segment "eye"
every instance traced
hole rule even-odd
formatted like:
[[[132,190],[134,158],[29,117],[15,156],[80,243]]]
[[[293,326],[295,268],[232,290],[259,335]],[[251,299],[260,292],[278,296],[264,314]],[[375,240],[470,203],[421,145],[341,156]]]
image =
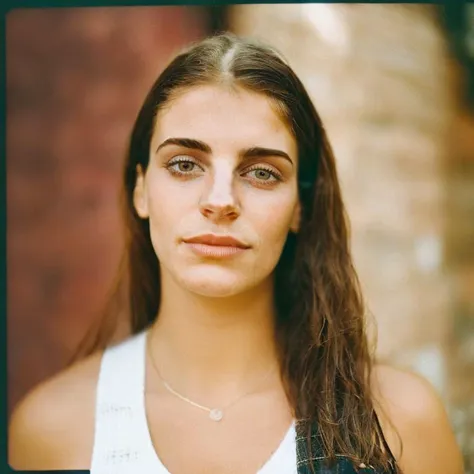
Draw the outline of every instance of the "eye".
[[[180,176],[185,175],[191,174],[203,170],[195,161],[195,160],[190,157],[184,156],[180,156],[174,158],[167,163],[166,168],[172,173]]]
[[[244,175],[250,175],[251,179],[255,181],[259,182],[259,184],[273,184],[276,182],[281,181],[281,175],[274,170],[261,167],[256,167],[245,172]]]
[[[255,169],[257,170],[253,170],[252,172],[257,179],[261,180],[265,180],[265,181],[269,180],[273,177],[274,177],[270,171],[263,169]]]
[[[180,162],[174,164],[174,166],[176,166],[179,171],[184,172],[188,172],[193,171],[194,167],[196,166],[195,163],[194,163],[190,161],[178,161]]]

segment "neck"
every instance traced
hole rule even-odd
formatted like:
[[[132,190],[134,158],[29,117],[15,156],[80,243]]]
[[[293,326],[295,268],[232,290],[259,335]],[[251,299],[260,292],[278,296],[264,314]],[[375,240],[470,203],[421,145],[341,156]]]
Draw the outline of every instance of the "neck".
[[[226,298],[209,298],[190,293],[172,282],[162,279],[162,298],[158,316],[150,331],[149,340],[152,356],[163,378],[175,389],[199,399],[224,399],[251,388],[259,383],[271,369],[273,381],[278,373],[278,353],[275,340],[275,311],[273,299],[273,281],[268,281],[246,293]]]

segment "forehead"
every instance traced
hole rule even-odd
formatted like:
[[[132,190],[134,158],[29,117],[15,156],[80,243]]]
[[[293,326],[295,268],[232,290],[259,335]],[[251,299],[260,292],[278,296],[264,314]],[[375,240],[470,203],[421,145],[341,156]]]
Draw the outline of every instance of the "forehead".
[[[277,111],[276,107],[265,95],[252,92],[239,88],[232,89],[222,86],[198,86],[179,94],[172,100],[170,104],[158,113],[153,136],[152,143],[158,144],[169,137],[182,137],[202,140],[210,145],[213,149],[226,146],[246,147],[253,146],[259,146],[278,147],[296,157],[296,143],[289,129]]]

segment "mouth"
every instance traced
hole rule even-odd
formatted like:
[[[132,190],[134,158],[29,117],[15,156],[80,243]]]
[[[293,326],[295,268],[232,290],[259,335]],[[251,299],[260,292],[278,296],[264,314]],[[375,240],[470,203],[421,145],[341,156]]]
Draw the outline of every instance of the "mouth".
[[[183,239],[183,241],[194,253],[200,256],[215,258],[222,258],[234,256],[239,254],[250,248],[250,246],[243,242],[231,236],[220,236],[212,234],[209,234]]]

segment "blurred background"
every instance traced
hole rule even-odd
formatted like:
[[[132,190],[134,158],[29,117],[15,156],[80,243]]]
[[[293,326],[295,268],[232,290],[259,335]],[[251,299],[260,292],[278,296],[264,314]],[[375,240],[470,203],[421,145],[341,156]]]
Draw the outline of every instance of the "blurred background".
[[[88,328],[97,320],[118,262],[122,239],[117,200],[126,144],[135,116],[151,84],[169,60],[185,44],[224,29],[261,38],[280,49],[305,84],[322,117],[335,150],[342,187],[352,225],[354,255],[371,313],[376,321],[379,357],[398,366],[409,368],[428,378],[444,399],[465,456],[467,473],[474,474],[474,4],[454,5],[336,4],[248,5],[213,7],[133,7],[12,10],[6,18],[7,97],[7,226],[9,411],[30,388],[63,368]]]

